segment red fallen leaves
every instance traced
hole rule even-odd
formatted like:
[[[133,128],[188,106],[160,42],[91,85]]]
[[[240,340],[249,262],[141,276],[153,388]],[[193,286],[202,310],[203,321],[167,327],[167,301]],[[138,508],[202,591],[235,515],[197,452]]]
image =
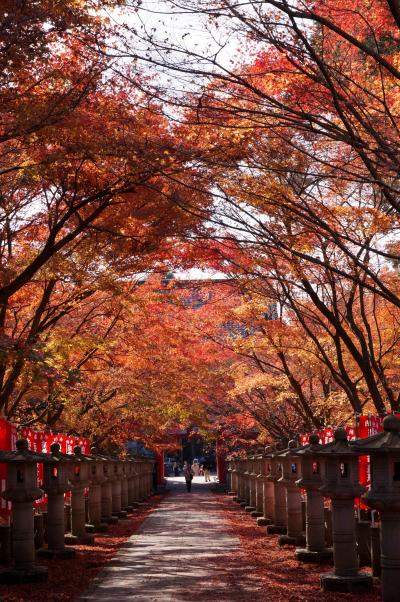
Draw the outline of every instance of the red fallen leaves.
[[[221,567],[224,571],[229,572],[230,602],[264,602],[268,599],[272,602],[322,602],[337,602],[341,601],[354,602],[377,602],[381,599],[379,587],[375,585],[372,593],[354,594],[347,594],[322,592],[319,588],[319,573],[331,571],[332,566],[316,566],[297,562],[294,557],[294,549],[290,547],[279,547],[278,542],[278,536],[266,535],[264,527],[257,527],[255,519],[244,513],[235,503],[228,500],[223,496],[218,496],[227,527],[232,535],[240,539],[241,546],[240,551],[235,550],[225,553],[223,559],[226,568]]]
[[[79,597],[87,588],[90,582],[103,567],[114,557],[121,546],[138,528],[150,513],[160,502],[164,496],[158,495],[152,498],[151,503],[140,507],[130,518],[110,527],[109,531],[104,534],[96,534],[95,546],[74,546],[76,553],[76,558],[69,560],[57,560],[47,561],[41,558],[38,564],[49,566],[49,576],[47,582],[43,583],[11,586],[7,585],[0,586],[0,599],[5,602],[53,602],[71,602]]]

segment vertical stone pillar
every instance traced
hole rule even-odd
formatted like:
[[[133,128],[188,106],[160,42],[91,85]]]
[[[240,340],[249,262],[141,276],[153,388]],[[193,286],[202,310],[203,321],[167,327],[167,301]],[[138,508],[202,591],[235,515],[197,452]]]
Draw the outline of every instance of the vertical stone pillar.
[[[238,485],[237,494],[234,498],[234,502],[235,500],[239,505],[243,500],[244,502],[244,463],[243,458],[238,458],[236,462],[237,477]]]
[[[103,463],[103,481],[101,484],[101,523],[108,524],[114,524],[118,522],[118,517],[113,515],[112,510],[112,491],[113,469],[113,462],[107,457],[102,455]]]
[[[231,483],[229,495],[230,495],[234,498],[237,496],[238,492],[238,487],[237,466],[237,462],[235,458],[232,458],[230,465]]]
[[[285,534],[287,530],[286,496],[286,491],[281,479],[282,475],[282,462],[279,455],[284,452],[275,452],[271,459],[271,470],[270,474],[267,478],[273,483],[274,491],[274,508],[273,515],[274,523],[267,526],[267,534]]]
[[[89,486],[89,468],[90,462],[89,458],[83,455],[79,446],[75,446],[73,455],[74,465],[72,473],[70,478],[71,482],[71,533],[65,534],[65,543],[68,545],[93,545],[94,541],[94,535],[86,532],[85,488]]]
[[[333,551],[326,546],[325,533],[325,522],[324,499],[320,491],[323,483],[325,471],[324,462],[321,458],[317,458],[316,454],[322,446],[319,443],[319,436],[316,434],[312,434],[309,439],[309,443],[298,451],[297,454],[301,458],[302,466],[302,473],[301,478],[297,481],[297,485],[306,490],[306,547],[296,549],[296,559],[302,562],[319,563],[323,564],[331,560]]]
[[[380,564],[383,602],[398,602],[400,594],[400,460],[400,420],[397,416],[391,415],[385,417],[383,421],[383,432],[365,439],[356,441],[352,446],[360,455],[370,454],[371,476],[371,489],[363,497],[363,501],[371,508],[379,511],[381,521],[380,526]],[[374,560],[375,572],[379,570]]]
[[[122,468],[121,491],[121,501],[122,509],[129,513],[133,511],[133,507],[129,503],[128,486],[129,488],[129,476],[128,472],[130,467],[128,460],[124,459],[122,462]]]
[[[135,465],[133,460],[130,457],[127,461],[126,470],[127,475],[128,493],[128,505],[133,509],[135,506],[136,499],[135,494],[135,477],[136,479],[135,470]]]
[[[301,477],[300,458],[294,454],[302,448],[296,448],[296,441],[290,441],[288,450],[281,454],[282,466],[282,474],[281,481],[286,490],[287,533],[279,536],[279,545],[305,545],[305,537],[303,533],[302,500],[300,490],[297,485],[297,480]]]
[[[113,458],[113,469],[112,492],[112,514],[116,516],[121,519],[127,518],[127,512],[124,510],[122,510],[122,487],[121,483],[122,479],[122,466],[121,461],[117,458]]]
[[[43,496],[43,491],[37,487],[37,463],[47,461],[50,457],[46,454],[37,454],[30,451],[26,440],[22,439],[16,443],[17,450],[13,452],[0,452],[0,462],[7,463],[8,467],[7,473],[6,488],[1,495],[4,499],[12,502],[12,545],[14,561],[14,566],[0,570],[0,583],[26,583],[46,580],[47,576],[47,567],[35,565],[34,530],[34,517],[33,502]]]
[[[262,456],[261,465],[261,473],[263,492],[263,515],[257,519],[257,524],[260,526],[265,526],[273,523],[274,511],[274,486],[272,481],[268,478],[271,474],[272,447],[266,447],[264,455]]]
[[[66,548],[64,539],[65,529],[64,494],[71,489],[69,478],[70,470],[73,465],[70,455],[61,454],[59,442],[51,444],[51,454],[54,462],[44,465],[43,484],[43,489],[48,496],[47,507],[47,548],[42,548],[38,550],[38,555],[43,557],[64,559],[75,557],[75,551],[71,548]]]
[[[92,447],[90,458],[92,461],[90,467],[89,482],[90,484],[88,500],[88,513],[89,521],[93,527],[93,532],[104,532],[108,530],[108,524],[102,521],[102,486],[105,481],[104,470],[104,465],[105,459],[98,455],[96,447]]]
[[[249,458],[248,463],[249,494],[248,499],[248,504],[245,508],[245,511],[249,513],[256,511],[256,480],[257,476],[255,467],[256,463],[256,458],[254,455]]]
[[[325,459],[326,465],[326,471],[323,485],[320,490],[322,494],[331,498],[332,506],[333,549],[334,567],[334,572],[321,575],[321,587],[326,591],[348,591],[352,592],[372,588],[372,576],[359,572],[355,526],[354,499],[360,496],[364,489],[359,482],[359,468],[358,455],[350,447],[345,429],[339,427],[335,432],[333,442],[321,447],[317,455]]]
[[[243,501],[240,502],[240,506],[244,508],[249,505],[250,499],[250,475],[251,469],[250,460],[251,459],[247,458],[243,460]]]
[[[255,471],[256,475],[255,478],[255,491],[256,489],[255,498],[255,511],[252,512],[251,515],[256,518],[263,516],[263,487],[262,464],[262,455],[258,454],[255,459]]]

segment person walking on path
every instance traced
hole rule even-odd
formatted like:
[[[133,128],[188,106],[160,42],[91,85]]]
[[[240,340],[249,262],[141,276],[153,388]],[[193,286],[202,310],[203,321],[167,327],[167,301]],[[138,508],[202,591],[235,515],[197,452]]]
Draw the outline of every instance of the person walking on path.
[[[187,462],[184,463],[183,472],[188,493],[189,492],[191,492],[191,488],[193,476],[193,471],[190,464]]]
[[[210,465],[208,461],[206,460],[203,465],[204,476],[205,480],[206,483],[211,481],[210,474]]]

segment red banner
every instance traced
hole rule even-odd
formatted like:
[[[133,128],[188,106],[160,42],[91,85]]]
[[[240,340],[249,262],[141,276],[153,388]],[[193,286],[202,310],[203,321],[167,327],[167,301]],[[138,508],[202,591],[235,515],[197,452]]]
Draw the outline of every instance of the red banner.
[[[0,417],[0,449],[4,451],[13,451],[17,448],[15,447],[17,437],[15,426],[4,419]],[[4,519],[10,515],[11,509],[11,503],[0,497],[0,518]],[[0,464],[0,492],[5,490],[6,483],[7,469],[6,464]]]

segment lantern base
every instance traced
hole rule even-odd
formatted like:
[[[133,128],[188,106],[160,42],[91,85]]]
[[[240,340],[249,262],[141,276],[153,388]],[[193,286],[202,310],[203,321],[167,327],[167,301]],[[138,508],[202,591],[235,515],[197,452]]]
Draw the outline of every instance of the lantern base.
[[[134,511],[134,506],[130,505],[126,506],[124,506],[123,510],[127,512],[128,513],[133,513]]]
[[[239,502],[239,504],[242,508],[246,508],[244,507],[248,506],[248,502],[247,501],[243,501],[243,500]]]
[[[352,576],[339,576],[332,573],[325,573],[320,575],[320,584],[323,591],[353,592],[366,591],[372,589],[373,581],[372,576],[364,573],[359,573]]]
[[[266,530],[267,534],[286,534],[287,530],[287,528],[286,526],[270,524],[270,525],[267,526]]]
[[[333,550],[328,548],[322,550],[316,551],[307,550],[306,548],[298,548],[295,552],[295,557],[299,562],[319,564],[327,564],[332,562],[333,556]]]
[[[88,533],[93,533],[95,532],[95,528],[94,524],[85,523],[85,531]]]
[[[233,501],[238,502],[239,500],[238,496],[237,495],[236,493],[232,498]]]
[[[94,531],[92,532],[98,533],[103,532],[107,532],[109,527],[108,526],[106,523],[102,522],[101,523],[95,524],[93,525],[94,529]]]
[[[272,520],[266,517],[262,516],[258,518],[257,519],[257,525],[260,526],[266,526],[271,524],[272,522]]]
[[[279,537],[278,542],[280,546],[285,545],[297,546],[301,546],[306,544],[306,540],[305,536],[301,534],[296,536],[292,536],[285,534],[284,534]]]
[[[37,551],[37,555],[40,557],[50,559],[70,559],[75,557],[75,550],[70,548],[50,549],[52,548],[42,548]]]
[[[119,519],[127,519],[127,511],[125,510],[121,510],[116,513]]]
[[[92,534],[87,533],[82,535],[77,536],[72,534],[66,534],[64,540],[66,545],[94,545],[94,535]]]
[[[118,518],[117,516],[111,516],[109,517],[102,517],[101,519],[101,523],[106,523],[107,525],[112,524],[117,524],[119,519]]]
[[[229,491],[227,495],[230,496],[236,496],[236,492],[232,491]]]
[[[247,504],[244,508],[246,513],[251,513],[257,510],[256,509],[254,506],[247,506]]]
[[[20,584],[40,582],[46,581],[48,576],[48,571],[47,567],[37,565],[27,569],[8,568],[0,570],[0,584]]]

